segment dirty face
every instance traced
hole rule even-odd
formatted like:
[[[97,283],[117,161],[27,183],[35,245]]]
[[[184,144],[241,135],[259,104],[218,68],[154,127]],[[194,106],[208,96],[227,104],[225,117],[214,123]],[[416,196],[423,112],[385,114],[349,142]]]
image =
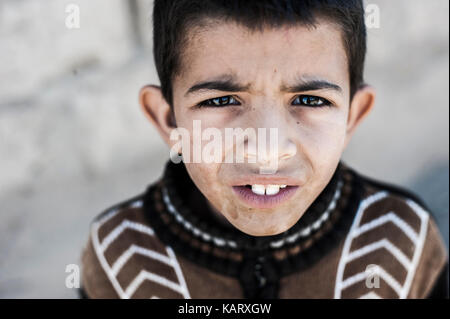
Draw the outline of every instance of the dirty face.
[[[254,236],[274,235],[285,231],[296,223],[329,182],[338,164],[356,121],[348,118],[361,119],[362,110],[367,108],[353,107],[355,114],[351,117],[349,78],[347,58],[338,27],[321,20],[314,28],[292,26],[253,32],[242,26],[229,22],[211,24],[199,32],[192,33],[182,59],[183,68],[173,81],[173,109],[177,127],[187,131],[191,138],[182,151],[184,157],[188,147],[191,156],[201,139],[201,135],[194,133],[194,123],[201,123],[201,130],[215,129],[224,138],[228,129],[276,130],[276,147],[269,146],[269,130],[264,138],[257,136],[259,145],[266,145],[263,156],[255,156],[251,143],[255,137],[248,136],[227,146],[222,139],[220,143],[222,151],[218,161],[194,163],[190,161],[185,162],[188,173],[215,212],[241,231]],[[164,103],[164,109],[169,113],[167,104],[160,98],[146,97],[145,89],[141,96],[143,105],[149,105],[152,120],[159,128],[169,145],[174,145],[161,127],[161,122],[167,118],[160,105]],[[225,158],[239,147],[243,145],[245,163],[227,162]],[[276,169],[268,173],[260,169],[276,161]],[[367,97],[362,104],[369,105]]]

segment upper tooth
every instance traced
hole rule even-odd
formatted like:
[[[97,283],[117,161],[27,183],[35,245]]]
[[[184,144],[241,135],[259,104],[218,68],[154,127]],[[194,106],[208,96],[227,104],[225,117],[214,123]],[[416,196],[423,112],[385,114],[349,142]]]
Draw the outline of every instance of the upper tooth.
[[[286,185],[280,185],[280,188],[286,188],[288,186]]]
[[[264,185],[254,184],[256,185],[252,185],[252,190],[255,194],[260,195],[264,195],[265,193],[265,187]]]
[[[278,193],[280,189],[286,187],[286,185],[266,185],[268,186],[258,184],[254,184],[253,186],[252,184],[252,190],[255,194],[260,195],[274,195]]]
[[[280,186],[278,185],[268,185],[266,188],[266,195],[274,195],[278,193],[280,189]]]

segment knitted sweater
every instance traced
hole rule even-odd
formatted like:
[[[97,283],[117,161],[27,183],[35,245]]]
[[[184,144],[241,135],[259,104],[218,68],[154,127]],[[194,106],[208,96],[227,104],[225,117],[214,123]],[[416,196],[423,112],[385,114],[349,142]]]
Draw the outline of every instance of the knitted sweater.
[[[364,177],[341,161],[329,183],[296,224],[284,233],[274,236],[256,237],[247,235],[236,229],[227,228],[213,218],[205,199],[189,177],[183,164],[168,163],[162,177],[137,196],[107,209],[92,222],[89,239],[82,253],[82,296],[90,298],[423,298],[448,296],[448,266],[447,253],[434,220],[422,202],[412,194],[400,188]]]

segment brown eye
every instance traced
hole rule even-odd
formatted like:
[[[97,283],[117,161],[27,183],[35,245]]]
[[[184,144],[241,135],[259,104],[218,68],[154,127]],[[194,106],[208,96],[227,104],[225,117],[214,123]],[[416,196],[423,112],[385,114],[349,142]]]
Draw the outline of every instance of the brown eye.
[[[297,105],[311,107],[318,107],[331,106],[331,102],[323,98],[315,96],[309,95],[300,95],[293,101],[293,105]]]
[[[231,105],[239,105],[239,103],[234,97],[230,96],[223,96],[225,97],[220,97],[206,100],[198,104],[199,106],[204,107],[223,107]]]

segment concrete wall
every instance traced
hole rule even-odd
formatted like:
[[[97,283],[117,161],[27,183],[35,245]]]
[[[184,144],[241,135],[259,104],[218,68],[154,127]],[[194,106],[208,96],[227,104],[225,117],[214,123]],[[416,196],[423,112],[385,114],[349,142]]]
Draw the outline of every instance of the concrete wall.
[[[89,223],[93,217],[108,206],[140,192],[161,174],[168,151],[140,111],[136,95],[144,83],[158,83],[151,51],[151,0],[45,0],[3,0],[0,4],[0,208],[0,297],[74,297],[74,292],[64,286],[66,264],[79,263],[79,254],[86,239]],[[343,158],[362,173],[412,189],[422,196],[439,218],[442,231],[448,242],[448,132],[449,128],[448,71],[448,1],[444,0],[373,0],[365,2],[379,4],[381,16],[380,29],[369,29],[369,49],[366,80],[379,90],[376,108],[357,133]],[[65,27],[66,4],[79,4],[81,17],[79,30]]]

